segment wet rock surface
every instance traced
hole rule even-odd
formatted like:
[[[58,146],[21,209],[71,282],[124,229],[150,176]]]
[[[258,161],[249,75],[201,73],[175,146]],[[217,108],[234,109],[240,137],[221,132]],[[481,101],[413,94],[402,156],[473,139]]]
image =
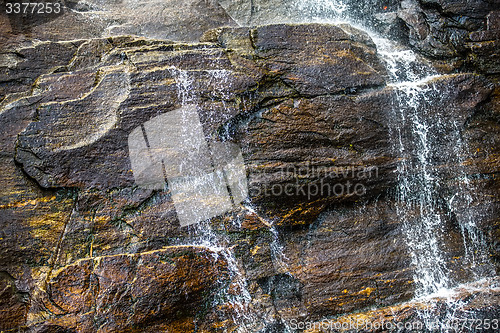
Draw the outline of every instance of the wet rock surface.
[[[362,311],[368,317],[415,318],[419,303],[406,303],[415,292],[414,270],[396,207],[397,166],[402,157],[392,148],[394,136],[393,106],[400,95],[389,82],[385,66],[369,36],[347,25],[309,24],[277,24],[253,28],[239,27],[210,28],[234,23],[216,10],[207,11],[219,18],[177,36],[171,25],[147,25],[139,31],[129,12],[121,12],[116,34],[143,34],[156,39],[133,36],[101,37],[101,31],[69,36],[56,28],[59,20],[99,10],[102,5],[114,12],[129,2],[68,1],[70,12],[41,24],[48,39],[73,41],[38,41],[11,32],[7,51],[0,54],[0,122],[3,126],[0,141],[0,238],[0,330],[40,332],[96,332],[230,331],[242,325],[242,312],[249,317],[251,331],[281,332],[291,320],[315,321]],[[476,73],[447,74],[424,84],[432,92],[427,111],[442,139],[433,156],[433,165],[447,184],[437,192],[442,200],[463,188],[463,180],[456,177],[457,169],[471,177],[475,195],[473,207],[493,261],[499,263],[499,89],[495,82],[495,46],[489,42],[498,26],[489,4],[471,17],[458,4],[418,2],[414,13],[392,7],[410,28],[410,42],[427,55],[466,60],[473,44],[485,52],[470,63]],[[129,156],[128,134],[155,117],[175,110],[187,103],[196,105],[207,142],[231,141],[242,149],[249,187],[249,199],[232,210],[198,226],[181,227],[170,191],[137,188]],[[457,52],[434,42],[436,31],[431,29],[425,43],[416,32],[420,10],[464,16],[472,43]],[[441,235],[447,262],[460,282],[471,281],[457,217],[450,213]],[[474,292],[460,296],[486,317],[499,312],[491,289],[482,296]],[[444,123],[455,123],[466,144],[450,165],[446,156],[458,152]],[[219,8],[216,2],[193,2],[188,5],[206,8]],[[203,245],[199,238],[211,239],[216,235],[221,244]],[[193,39],[202,36],[200,43],[173,42],[165,39]],[[161,5],[149,1],[142,8],[150,11]],[[219,4],[236,20],[225,1]],[[252,300],[245,300],[245,288]]]
[[[319,322],[297,322],[296,326],[303,325],[305,332],[311,333],[324,332],[328,329],[335,329],[340,332],[382,332],[394,330],[401,332],[434,331],[442,327],[454,332],[484,331],[493,332],[497,330],[495,320],[493,320],[493,328],[490,322],[491,318],[494,318],[496,311],[494,304],[499,292],[497,279],[462,285],[450,291],[448,295],[430,297],[400,304],[395,306],[385,307],[362,313],[349,315]],[[456,303],[465,302],[467,305],[456,309]],[[470,312],[474,312],[474,317],[470,318]]]
[[[43,15],[34,15],[28,10],[22,15],[6,14],[5,5],[2,3],[1,21],[5,33],[22,37],[35,38],[42,40],[71,40],[129,34],[157,38],[190,41],[197,41],[204,31],[215,27],[236,24],[215,0],[191,0],[180,3],[176,1],[163,1],[149,0],[145,1],[123,0],[102,1],[98,0],[57,0],[49,3],[61,3],[61,9],[58,13],[54,11],[49,14],[44,11]],[[8,1],[12,3],[22,3],[22,1]],[[39,1],[47,4],[49,1]]]
[[[160,250],[130,254],[123,254],[107,256],[96,256],[79,260],[49,273],[50,278],[46,282],[46,293],[38,305],[40,310],[49,311],[57,315],[51,320],[34,319],[33,327],[44,327],[57,326],[76,331],[96,331],[109,332],[118,330],[129,331],[141,331],[144,326],[159,331],[175,327],[179,330],[192,330],[197,323],[197,318],[204,302],[211,301],[216,295],[217,291],[229,283],[227,263],[208,248],[192,246],[172,246]]]
[[[499,48],[498,9],[495,1],[426,1],[406,0],[401,2],[401,6],[397,14],[405,23],[409,29],[409,43],[423,53],[436,59],[443,59],[455,63],[455,67],[463,66],[468,69],[472,68],[483,73],[498,74],[499,70],[498,53]]]

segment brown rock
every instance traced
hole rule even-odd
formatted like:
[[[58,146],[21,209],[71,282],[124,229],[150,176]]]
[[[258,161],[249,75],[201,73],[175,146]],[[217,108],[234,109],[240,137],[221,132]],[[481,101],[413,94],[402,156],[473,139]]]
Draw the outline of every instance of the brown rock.
[[[326,205],[336,202],[377,196],[385,186],[390,187],[395,180],[392,175],[396,163],[387,148],[390,144],[387,129],[382,124],[387,123],[382,111],[391,95],[391,90],[382,92],[363,94],[356,97],[340,96],[324,96],[311,99],[298,98],[292,101],[285,101],[273,107],[263,110],[261,114],[250,121],[243,140],[248,159],[250,194],[255,200],[263,202],[263,207],[269,207],[265,214],[283,220],[279,223],[311,223]],[[292,211],[305,213],[302,217]],[[307,208],[306,203],[313,205]]]
[[[315,322],[300,323],[311,326],[303,332],[312,333],[324,332],[323,328],[333,328],[340,332],[385,332],[396,329],[401,332],[428,331],[450,329],[456,332],[468,332],[481,325],[481,330],[492,332],[496,330],[490,323],[498,307],[496,300],[498,294],[497,281],[494,279],[483,282],[463,285],[450,292],[449,297],[437,297],[407,302],[397,305],[339,317],[334,319]],[[483,322],[487,324],[483,328]]]
[[[87,38],[98,38],[104,36],[129,35],[135,35],[161,39],[169,39],[189,41],[197,41],[204,31],[220,26],[227,26],[235,24],[215,0],[206,1],[194,0],[185,1],[181,4],[175,1],[159,1],[149,0],[136,3],[132,1],[67,0],[62,2],[62,9],[59,14],[41,15],[26,14],[22,15],[6,15],[2,6],[1,16],[7,16],[9,21],[10,33],[14,35],[25,35],[32,39],[49,40],[53,41],[82,39]]]
[[[469,60],[464,65],[467,71],[471,70],[483,73],[499,73],[499,67],[497,50],[498,30],[496,23],[498,15],[494,3],[490,1],[467,1],[463,0],[453,1],[442,0],[438,1],[430,0],[421,1],[411,0],[406,0],[401,3],[401,7],[398,11],[398,15],[405,23],[409,29],[409,43],[419,51],[424,54],[439,61],[447,60],[454,71],[456,62],[466,58]]]
[[[284,83],[292,87],[301,95],[319,95],[329,93],[337,93],[345,90],[345,88],[356,89],[384,85],[384,80],[380,75],[384,71],[379,59],[375,56],[376,52],[372,45],[358,43],[356,38],[338,27],[329,25],[271,25],[258,28],[252,32],[252,38],[255,48],[257,57],[265,59],[264,66],[269,72],[269,74],[281,78]],[[304,39],[310,42],[304,44]]]
[[[500,11],[496,10],[498,11],[491,11],[487,16],[487,29],[490,30],[500,30]]]
[[[0,274],[0,316],[2,320],[0,323],[0,330],[7,330],[14,329],[24,324],[29,304],[29,294],[18,289],[15,283],[15,279],[3,270]]]
[[[9,52],[2,51],[0,54],[0,101],[8,94],[19,92],[23,92],[29,89],[34,82],[36,78],[51,71],[56,70],[57,67],[67,65],[72,58],[78,47],[84,41],[76,41],[72,42],[63,42],[59,43],[47,42],[31,42],[26,46],[19,46],[8,49]]]
[[[176,321],[188,317],[193,318],[203,306],[205,302],[210,303],[218,288],[222,288],[225,280],[229,279],[226,263],[215,253],[205,247],[179,246],[149,252],[134,254],[124,254],[83,259],[52,272],[47,289],[50,301],[62,312],[58,319],[50,320],[51,324],[67,327],[67,323],[73,321],[75,326],[71,328],[86,327],[90,330],[98,329],[104,332],[118,330],[134,332],[143,325],[158,325],[158,328],[167,329],[177,325]],[[80,313],[87,313],[83,317]]]
[[[386,201],[356,209],[349,205],[342,206],[321,215],[307,232],[300,232],[288,239],[292,242],[287,247],[291,249],[286,254],[292,263],[291,272],[302,284],[302,300],[310,319],[350,312],[356,309],[392,304],[410,299],[414,289],[410,259],[398,220],[393,207]],[[287,318],[294,318],[289,314],[282,313]]]

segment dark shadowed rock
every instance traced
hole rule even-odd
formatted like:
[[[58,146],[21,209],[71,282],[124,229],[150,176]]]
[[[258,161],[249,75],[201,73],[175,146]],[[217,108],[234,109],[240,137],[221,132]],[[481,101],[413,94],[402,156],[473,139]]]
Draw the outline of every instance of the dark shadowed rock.
[[[0,295],[0,310],[2,321],[0,324],[0,329],[5,330],[13,329],[22,325],[26,320],[29,298],[29,294],[18,289],[15,283],[15,279],[9,274],[4,271],[0,272],[0,286],[1,290]]]
[[[498,74],[500,69],[498,50],[499,37],[498,28],[495,23],[497,18],[495,2],[486,0],[468,1],[426,1],[406,0],[401,2],[401,7],[398,11],[398,16],[405,22],[409,29],[409,43],[424,54],[434,58],[466,60],[465,66],[483,73]],[[454,67],[461,66],[457,63]]]
[[[243,140],[248,160],[250,194],[265,207],[271,208],[267,212],[272,218],[283,219],[280,223],[310,223],[321,212],[321,208],[330,203],[344,201],[353,201],[378,195],[386,188],[390,188],[394,183],[395,159],[389,151],[388,128],[382,124],[387,123],[383,115],[390,103],[391,90],[383,92],[363,94],[355,96],[323,96],[310,99],[298,98],[264,108],[248,122]]]
[[[3,4],[1,15],[9,20],[5,25],[5,32],[15,36],[23,35],[35,39],[56,41],[122,35],[134,35],[162,39],[169,39],[189,41],[195,41],[208,29],[220,26],[236,25],[233,21],[215,0],[191,0],[180,3],[176,1],[157,1],[153,0],[143,1],[119,0],[108,1],[92,0],[63,0],[58,2],[62,4],[60,14],[43,14],[35,15],[30,13],[26,14],[6,14]]]
[[[74,42],[64,42],[60,43],[44,42],[30,42],[25,46],[18,47],[0,52],[0,100],[4,99],[7,94],[19,92],[23,92],[30,89],[36,78],[43,74],[56,70],[60,66],[68,65],[78,47],[84,41],[76,41]]]

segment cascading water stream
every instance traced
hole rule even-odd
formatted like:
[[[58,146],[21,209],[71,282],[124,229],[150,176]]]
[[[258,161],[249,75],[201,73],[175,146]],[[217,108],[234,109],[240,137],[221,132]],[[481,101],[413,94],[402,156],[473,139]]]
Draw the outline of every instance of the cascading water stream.
[[[265,220],[261,217],[258,218],[268,227],[271,233],[273,238],[270,244],[270,249],[274,268],[277,273],[291,274],[289,270],[287,262],[288,260],[284,252],[284,248],[279,239],[279,233],[276,227],[272,221]],[[258,213],[248,204],[244,205],[244,207],[247,211],[258,216]]]
[[[372,34],[378,53],[386,63],[386,67],[390,75],[390,86],[396,90],[397,102],[391,114],[392,123],[391,128],[395,153],[402,158],[398,166],[397,212],[403,227],[414,269],[414,278],[417,285],[415,296],[421,298],[445,297],[446,308],[441,309],[442,317],[437,320],[434,311],[438,304],[431,302],[430,309],[420,310],[416,313],[427,327],[440,332],[449,332],[448,324],[462,318],[456,314],[463,312],[467,302],[453,299],[453,288],[461,284],[448,265],[444,244],[446,220],[455,219],[461,230],[464,250],[463,263],[471,271],[473,280],[478,280],[495,274],[489,259],[485,238],[476,224],[476,216],[472,207],[474,203],[472,184],[463,166],[465,161],[459,156],[464,156],[467,148],[456,121],[434,116],[429,105],[442,103],[441,97],[448,93],[438,89],[433,81],[440,79],[434,69],[421,60],[410,50],[401,50],[395,43]],[[441,190],[449,180],[450,174],[456,181],[456,186],[449,195]],[[450,170],[448,175],[443,175],[440,169],[445,164]],[[451,148],[453,152],[448,155],[442,152]],[[442,147],[443,136],[447,148]],[[435,158],[439,150],[443,156]],[[474,318],[474,312],[467,315]]]
[[[447,214],[455,214],[463,236],[465,252],[464,261],[471,265],[476,279],[491,275],[493,269],[489,266],[484,237],[475,222],[475,215],[467,208],[474,203],[472,183],[463,169],[453,170],[460,180],[455,194],[448,198],[448,204],[444,208],[439,199],[438,190],[446,180],[439,173],[433,159],[434,151],[440,147],[437,142],[440,132],[434,125],[426,106],[444,92],[436,91],[432,81],[440,76],[412,51],[401,47],[396,43],[379,36],[363,26],[363,18],[350,17],[346,4],[336,0],[306,0],[296,8],[303,11],[303,21],[310,23],[315,22],[340,23],[344,21],[368,33],[376,45],[378,54],[385,62],[389,77],[389,86],[393,88],[397,96],[395,106],[391,111],[393,144],[396,154],[403,158],[398,167],[397,211],[401,220],[415,270],[415,279],[417,283],[416,297],[427,296],[442,292],[446,294],[448,288],[456,286],[459,281],[455,281],[447,264],[445,254],[442,249],[443,229]],[[456,123],[448,121],[441,124],[451,135],[450,145],[455,145],[455,156],[447,156],[447,164],[460,166],[464,161],[457,157],[466,147]]]
[[[226,226],[222,223],[215,224],[210,220],[205,220],[188,227],[190,237],[179,241],[184,245],[202,246],[207,248],[215,258],[222,257],[227,264],[230,282],[229,286],[223,285],[211,305],[215,308],[229,305],[232,319],[238,326],[237,332],[252,332],[255,325],[256,315],[252,308],[252,298],[249,292],[246,279],[240,268],[233,249],[232,243],[226,233]],[[211,88],[210,95],[220,101],[223,108],[227,107],[225,100],[231,99],[227,92],[230,72],[224,69],[208,69],[196,74],[206,77],[207,83]],[[182,105],[198,105],[199,97],[194,92],[193,85],[196,81],[188,71],[172,67],[171,72],[176,82],[178,99]],[[287,259],[283,251],[283,247],[279,239],[278,231],[271,221],[262,221],[268,226],[273,238],[269,244],[273,263],[276,272],[290,274],[287,264]],[[253,214],[257,214],[250,204],[242,204],[241,208]],[[212,67],[223,67],[216,58],[212,63]],[[186,140],[190,140],[190,134],[185,132]],[[238,223],[238,219],[234,219],[233,223]],[[187,116],[183,121],[189,121]],[[189,132],[189,128],[185,129]]]
[[[420,113],[420,99],[425,97],[427,89],[419,87],[418,82],[406,82],[393,85],[396,89],[399,103],[394,115],[398,122],[410,129],[412,147],[402,142],[411,140],[402,137],[401,128],[397,128],[397,136],[398,150],[404,161],[398,165],[399,186],[398,191],[398,214],[402,220],[403,226],[413,263],[415,267],[416,281],[418,283],[417,296],[432,294],[451,286],[445,259],[439,244],[439,236],[443,223],[436,196],[435,179],[430,161],[430,155],[432,135],[428,125]]]
[[[251,297],[247,287],[247,283],[245,278],[241,272],[233,250],[228,239],[215,231],[209,221],[204,221],[190,227],[190,233],[189,240],[192,245],[206,246],[210,251],[216,260],[220,255],[227,264],[229,273],[230,285],[222,287],[219,292],[212,305],[214,307],[221,305],[225,302],[229,303],[233,311],[231,314],[232,320],[240,326],[238,332],[248,332],[247,325],[254,319],[252,311],[250,309]]]
[[[296,10],[300,13],[302,18],[306,21],[310,22],[314,22],[342,18],[348,6],[341,1],[343,0],[299,0],[294,2],[294,6]]]
[[[436,180],[432,170],[431,160],[432,138],[433,134],[425,118],[425,111],[422,103],[427,97],[427,93],[432,89],[425,84],[436,77],[436,73],[429,67],[418,61],[416,56],[411,50],[399,50],[397,45],[385,39],[374,37],[374,41],[377,46],[378,52],[386,62],[391,81],[389,85],[394,88],[397,96],[397,102],[391,117],[396,125],[392,130],[392,135],[395,147],[396,154],[402,157],[402,162],[397,166],[399,184],[397,192],[397,205],[398,215],[403,223],[403,228],[415,270],[415,278],[418,285],[417,296],[429,295],[448,288],[451,286],[445,259],[439,244],[439,233],[443,223],[436,199]]]
[[[454,150],[454,155],[457,156],[456,163],[460,168],[456,171],[456,176],[461,185],[459,190],[447,199],[447,206],[451,214],[457,215],[463,238],[464,255],[465,263],[470,267],[474,279],[479,280],[485,277],[490,277],[495,275],[495,270],[489,258],[488,248],[485,236],[475,222],[481,218],[481,213],[474,209],[479,199],[475,196],[476,191],[470,176],[467,173],[464,167],[465,164],[464,151],[468,148],[462,137],[456,121],[452,124],[455,130],[453,140],[456,144]]]
[[[466,148],[456,121],[444,119],[434,119],[426,105],[439,102],[439,96],[446,95],[447,91],[439,91],[432,82],[439,77],[433,69],[418,58],[413,52],[408,50],[398,51],[397,45],[385,39],[374,37],[379,53],[386,62],[393,83],[389,84],[396,90],[398,102],[393,111],[395,144],[396,152],[403,158],[398,167],[399,186],[398,191],[398,213],[403,223],[415,270],[415,278],[418,284],[417,296],[427,296],[442,293],[447,296],[448,289],[460,283],[454,279],[446,262],[442,247],[443,229],[446,218],[455,215],[461,230],[464,247],[464,262],[470,265],[476,280],[491,274],[484,237],[475,222],[477,217],[470,208],[474,201],[472,184],[463,167],[463,152]],[[439,139],[445,132],[448,136],[448,148],[454,147],[453,154],[443,157],[457,181],[458,186],[445,205],[439,199],[439,190],[446,181],[446,176],[441,175],[439,169],[441,161],[433,161],[435,152],[441,150]],[[473,267],[480,265],[484,269],[478,270]],[[436,126],[435,121],[440,121],[441,128]]]

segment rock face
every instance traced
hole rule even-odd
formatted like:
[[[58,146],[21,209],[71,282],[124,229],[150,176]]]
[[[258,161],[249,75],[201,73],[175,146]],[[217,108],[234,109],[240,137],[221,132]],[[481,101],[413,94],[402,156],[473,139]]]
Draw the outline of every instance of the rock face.
[[[404,34],[403,28],[404,26],[403,21],[398,18],[397,13],[400,1],[398,0],[389,0],[385,1],[375,0],[356,1],[348,0],[325,0],[321,1],[311,0],[290,0],[285,2],[276,0],[220,0],[219,3],[225,10],[239,25],[246,26],[269,24],[278,22],[297,23],[333,21],[333,22],[342,21],[349,19],[386,35],[403,38]]]
[[[499,14],[495,1],[431,1],[403,0],[398,15],[409,28],[409,43],[423,53],[434,58],[453,60],[456,66],[464,66],[468,68],[474,68],[484,73],[499,74],[500,66],[498,53],[500,40],[500,30],[498,26]]]
[[[242,25],[268,24],[274,22],[306,22],[328,20],[348,19],[358,22],[372,30],[411,45],[423,54],[441,62],[445,62],[447,66],[440,66],[442,70],[448,71],[462,67],[467,71],[476,70],[490,74],[499,72],[498,53],[500,37],[498,23],[500,19],[496,1],[490,0],[467,1],[431,0],[352,1],[348,0],[340,1],[331,0],[321,1],[308,0],[300,1],[287,1],[284,5],[281,1],[241,0],[236,1],[221,0],[220,4],[235,21]]]
[[[304,326],[304,332],[313,333],[324,332],[324,329],[335,329],[340,332],[384,332],[394,330],[401,332],[428,331],[435,331],[441,326],[455,332],[463,332],[479,330],[490,331],[496,331],[489,322],[496,312],[495,308],[490,305],[496,302],[492,301],[499,296],[498,282],[496,278],[495,280],[463,285],[451,291],[447,297],[432,297],[416,301],[408,302],[395,306],[382,308],[362,313],[343,316],[330,320],[326,320],[319,322],[295,322],[294,327]],[[457,310],[452,308],[456,303],[467,300],[468,305]],[[475,321],[468,318],[467,311],[473,311],[475,315]],[[483,328],[483,321],[486,323]],[[453,315],[449,316],[451,311]]]
[[[379,318],[391,313],[395,322],[417,318],[415,310],[427,306],[410,301],[416,290],[415,269],[397,207],[398,167],[404,158],[394,146],[395,132],[400,129],[405,140],[414,140],[408,128],[394,116],[394,107],[402,96],[396,85],[390,84],[385,65],[369,35],[347,25],[313,24],[277,24],[254,27],[223,27],[205,31],[200,42],[188,43],[134,36],[74,35],[84,39],[41,42],[10,35],[8,52],[0,54],[0,123],[4,124],[0,140],[0,239],[0,330],[38,332],[228,332],[244,326],[251,332],[282,332],[295,321],[317,322],[338,315],[340,321],[354,317]],[[429,93],[426,108],[432,132],[440,134],[430,160],[444,182],[436,192],[436,201],[444,202],[464,189],[463,171],[474,190],[474,203],[449,212],[445,203],[441,205],[446,217],[440,238],[447,265],[459,283],[473,279],[458,219],[472,210],[492,261],[488,266],[495,276],[499,257],[499,216],[500,92],[494,70],[477,61],[473,72],[446,74],[420,84]],[[221,142],[232,142],[242,150],[250,196],[240,206],[201,223],[186,227],[180,225],[171,191],[137,187],[129,154],[129,135],[147,122],[187,105],[196,106],[206,142],[212,147]],[[171,34],[173,39],[190,39],[201,35],[200,30],[225,24],[220,21],[202,20],[198,27],[175,36],[174,25],[146,25],[139,31],[131,8],[148,12],[175,2],[147,2],[140,6],[136,2],[66,1],[71,11],[38,25],[47,27],[73,15],[89,15],[103,6],[119,18],[116,33]],[[462,291],[458,298],[469,302],[464,311],[473,309],[486,318],[499,313],[492,281],[483,296],[479,291]],[[249,3],[220,1],[220,5],[236,20]],[[410,27],[410,42],[420,48],[410,24],[420,16],[401,7],[398,14]],[[208,13],[232,25],[228,16],[219,15],[217,3],[208,1],[186,3],[197,8],[217,8]],[[497,29],[493,14],[489,14],[487,30]],[[59,29],[57,38],[47,35],[48,39],[68,39]],[[421,212],[416,208],[411,217],[417,220]],[[494,60],[494,49],[483,54]],[[162,12],[161,20],[176,13]],[[264,6],[264,2],[254,1],[252,6]],[[445,61],[465,55],[450,55]]]
[[[66,330],[75,331],[140,331],[142,326],[159,331],[174,327],[180,331],[188,331],[193,329],[197,320],[186,321],[185,318],[195,318],[205,302],[212,300],[219,289],[229,286],[227,263],[209,249],[201,247],[174,246],[155,251],[144,252],[136,254],[123,254],[82,259],[52,272],[46,286],[46,294],[39,305],[39,311],[49,311],[57,315],[54,319],[47,321],[40,318],[36,318],[34,327],[62,327]]]
[[[124,0],[103,1],[99,0],[61,0],[56,2],[61,4],[61,12],[39,15],[30,14],[29,9],[25,15],[6,15],[5,7],[2,3],[2,24],[6,33],[44,40],[70,40],[128,34],[158,38],[191,41],[197,41],[204,31],[211,28],[227,25],[234,25],[235,23],[215,0],[195,0],[183,1],[181,5],[176,1],[162,1],[150,0],[146,1]],[[23,1],[11,1],[21,3]]]

